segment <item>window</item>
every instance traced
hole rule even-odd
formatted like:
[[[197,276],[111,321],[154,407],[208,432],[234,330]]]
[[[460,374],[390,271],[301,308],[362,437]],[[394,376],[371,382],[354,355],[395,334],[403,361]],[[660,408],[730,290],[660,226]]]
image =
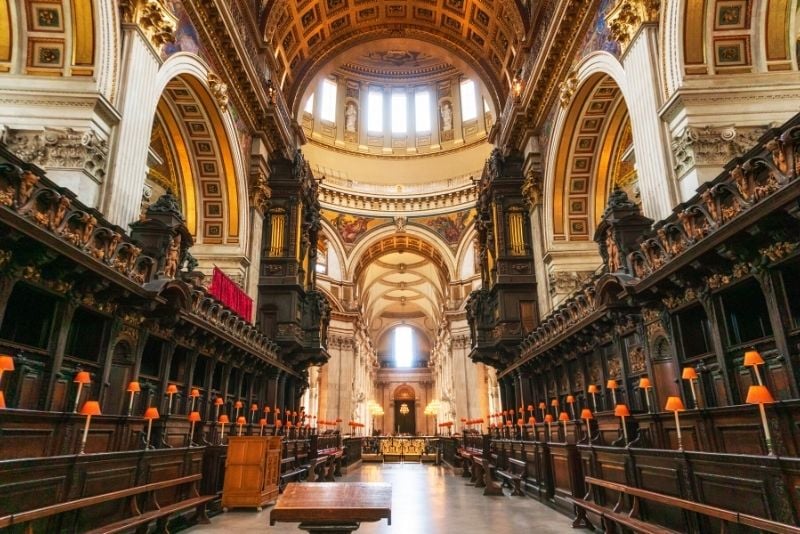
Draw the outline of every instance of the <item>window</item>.
[[[415,122],[416,132],[431,132],[431,114],[430,93],[426,90],[415,92]]]
[[[307,100],[304,108],[304,112],[308,114],[313,114],[314,104],[314,94],[311,94]]]
[[[391,99],[391,127],[392,133],[399,134],[405,134],[407,130],[407,97],[405,92],[397,91],[393,91]]]
[[[472,120],[477,118],[477,110],[475,88],[475,83],[471,80],[466,80],[461,83],[460,88],[461,101],[462,119],[464,121]]]
[[[336,117],[335,116],[337,91],[336,83],[327,79],[323,81],[321,105],[321,111],[320,115],[323,120],[330,122],[335,122]]]
[[[413,331],[411,327],[407,326],[397,326],[394,332],[394,356],[396,367],[411,367],[414,359],[413,342]]]
[[[376,88],[374,89],[370,89],[368,95],[368,131],[373,132],[383,132],[383,94],[381,89]]]
[[[765,299],[763,293],[755,280],[750,279],[728,289],[722,293],[722,300],[726,321],[729,343],[733,345],[739,345],[753,340],[771,336],[772,330]]]

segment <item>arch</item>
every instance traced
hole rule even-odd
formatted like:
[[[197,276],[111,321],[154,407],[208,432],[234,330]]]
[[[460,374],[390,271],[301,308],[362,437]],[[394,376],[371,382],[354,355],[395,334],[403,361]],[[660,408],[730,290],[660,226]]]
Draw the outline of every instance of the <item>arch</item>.
[[[348,263],[347,278],[353,280],[370,259],[381,251],[401,249],[416,251],[422,253],[434,262],[450,280],[455,279],[456,268],[453,256],[449,249],[442,239],[433,232],[424,228],[409,224],[402,233],[397,233],[395,226],[383,226],[374,230],[359,242],[351,252]]]
[[[616,78],[603,69],[599,61],[583,65],[578,71],[578,88],[569,106],[559,114],[556,132],[551,143],[546,186],[546,208],[549,216],[548,235],[550,242],[589,241],[604,209],[613,182],[625,178],[621,173],[629,174],[632,169],[622,169],[623,153],[627,146],[632,146],[631,126],[623,90]]]
[[[180,163],[182,194],[181,199],[188,226],[198,245],[209,244],[241,245],[247,242],[247,210],[248,203],[245,167],[241,148],[238,144],[235,128],[230,113],[221,113],[208,84],[209,68],[201,59],[191,53],[181,52],[170,57],[161,67],[154,82],[155,88],[150,105],[155,118],[160,116],[167,125],[170,137],[179,145],[176,149]]]
[[[392,399],[397,400],[412,400],[412,401],[416,399],[416,393],[413,387],[406,383],[404,383],[394,388],[392,395]]]

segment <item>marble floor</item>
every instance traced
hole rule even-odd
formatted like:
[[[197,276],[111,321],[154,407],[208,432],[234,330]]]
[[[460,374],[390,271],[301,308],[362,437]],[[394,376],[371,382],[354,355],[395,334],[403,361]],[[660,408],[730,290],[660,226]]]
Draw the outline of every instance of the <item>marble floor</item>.
[[[388,526],[385,520],[379,523],[364,523],[355,534],[427,534],[472,533],[495,534],[518,532],[534,532],[538,534],[556,534],[573,532],[570,519],[530,498],[504,496],[490,497],[482,495],[482,490],[467,486],[465,479],[446,468],[412,463],[398,464],[366,464],[336,481],[390,482],[392,486],[392,525]],[[269,507],[261,511],[235,510],[212,517],[211,524],[194,527],[184,532],[248,532],[264,532],[270,534],[304,534],[294,524],[279,523],[274,527],[269,526]]]

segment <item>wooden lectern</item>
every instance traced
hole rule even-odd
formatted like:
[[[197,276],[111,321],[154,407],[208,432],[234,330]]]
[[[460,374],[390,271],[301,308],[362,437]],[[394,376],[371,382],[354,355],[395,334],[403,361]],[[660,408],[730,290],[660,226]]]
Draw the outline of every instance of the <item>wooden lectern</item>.
[[[281,454],[281,436],[229,436],[222,500],[223,511],[236,507],[256,507],[259,512],[264,505],[274,501],[278,497],[279,489]]]

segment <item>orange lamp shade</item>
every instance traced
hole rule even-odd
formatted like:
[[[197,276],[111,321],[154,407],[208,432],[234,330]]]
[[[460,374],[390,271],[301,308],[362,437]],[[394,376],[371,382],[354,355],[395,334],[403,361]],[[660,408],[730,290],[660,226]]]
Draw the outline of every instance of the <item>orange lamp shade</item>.
[[[275,411],[276,414],[280,414],[281,413],[280,408],[276,407],[274,411]]]
[[[264,413],[270,413],[271,411],[270,407],[269,406],[265,406],[264,411]]]
[[[693,380],[698,378],[697,372],[696,372],[695,368],[691,367],[684,367],[682,373],[682,378],[685,380]]]
[[[670,411],[681,411],[685,410],[684,405],[680,397],[675,396],[671,396],[667,398],[667,402],[665,406],[665,410]]]
[[[283,425],[283,422],[279,419],[275,422],[275,426],[279,428],[280,427]]]
[[[6,409],[6,405],[4,395],[2,391],[0,391],[0,409]]]
[[[547,414],[544,419],[546,423],[552,423],[554,419],[552,415],[551,414]]]
[[[200,397],[200,393],[199,389],[195,388],[194,387],[191,391],[190,396],[191,397],[195,398]]]
[[[566,398],[566,403],[571,404],[575,403],[575,399],[573,395],[568,395]]]
[[[559,406],[559,402],[558,399],[554,399],[556,398],[552,399],[551,404],[552,407],[557,407]]]
[[[14,371],[14,360],[12,356],[6,355],[0,355],[0,371]]]
[[[293,426],[293,425],[292,421],[288,421],[287,424],[287,428],[292,428]]]
[[[174,394],[178,392],[178,387],[174,384],[169,384],[166,390],[166,393],[169,394]]]
[[[87,384],[91,383],[90,373],[86,371],[82,371],[77,373],[74,379],[74,383]]]
[[[539,404],[539,408],[542,409],[544,409],[546,406],[544,402],[540,402]]]
[[[148,407],[144,414],[144,418],[147,419],[159,419],[159,413],[156,407]]]
[[[126,392],[132,392],[130,393],[136,392],[140,392],[141,390],[139,382],[135,381],[133,381],[128,384]]]
[[[259,426],[263,426],[262,427],[267,425],[267,420],[265,418],[261,418],[259,422]]]
[[[242,425],[246,424],[246,418],[243,416],[239,416],[237,419],[237,424]]]
[[[581,419],[585,419],[590,420],[588,419],[593,419],[593,415],[590,409],[586,408],[584,408],[581,412]]]
[[[92,416],[101,414],[100,406],[98,401],[86,401],[82,406],[80,411],[81,415]]]
[[[224,402],[222,398],[220,397],[216,397],[214,403],[218,406],[223,404]]]
[[[191,422],[197,422],[201,421],[201,417],[199,412],[198,411],[194,411],[189,414],[188,419]]]
[[[523,413],[524,411],[524,406],[520,406],[518,412],[519,413]]]
[[[337,424],[342,422],[342,419],[337,417],[335,420],[335,421]]]
[[[524,424],[524,420],[520,418],[520,419],[517,420],[517,424],[518,426],[522,426]]]
[[[218,422],[221,424],[227,424],[231,421],[229,421],[229,417],[225,414],[223,414],[219,416]]]
[[[744,356],[744,363],[743,361],[744,366],[753,366],[760,365],[764,363],[763,359],[759,352],[754,350],[746,352]],[[1,364],[0,368],[2,368]]]
[[[536,422],[535,417],[529,417],[528,422],[529,425],[535,425]]]
[[[614,411],[615,416],[620,417],[626,417],[630,416],[630,413],[628,407],[624,404],[617,404]]]
[[[559,420],[562,421],[568,421],[570,420],[569,415],[565,412],[561,411],[559,415]]]
[[[642,377],[639,382],[639,388],[643,389],[647,389],[652,387],[650,380],[646,377]]]
[[[466,422],[466,418],[462,418],[460,419],[462,423],[465,423]]]
[[[527,408],[528,411],[533,411],[534,408],[533,405],[528,405]]]
[[[236,401],[234,405],[235,408],[240,409],[243,407],[243,403],[240,401]]]
[[[746,403],[751,404],[766,404],[773,403],[774,399],[766,386],[760,385],[754,385],[749,387],[748,394],[747,393]]]
[[[617,389],[618,387],[616,380],[612,379],[610,380],[608,380],[607,385],[606,384],[607,389]]]
[[[251,406],[251,411],[257,411],[258,409],[258,405],[254,403]]]
[[[593,394],[598,393],[598,389],[596,385],[592,384],[590,386],[589,384],[587,391],[589,392],[587,393]]]

